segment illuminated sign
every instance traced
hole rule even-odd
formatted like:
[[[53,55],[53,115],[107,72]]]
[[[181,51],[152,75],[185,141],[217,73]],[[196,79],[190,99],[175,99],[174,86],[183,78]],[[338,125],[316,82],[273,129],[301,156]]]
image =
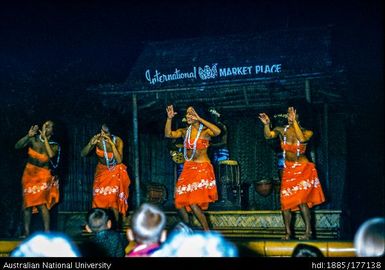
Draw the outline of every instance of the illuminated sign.
[[[181,70],[175,67],[175,71],[171,73],[163,73],[157,70],[152,71],[148,68],[145,72],[145,77],[148,82],[153,85],[162,83],[172,81],[187,79],[198,80],[198,79],[202,80],[217,79],[215,78],[227,77],[254,76],[266,74],[280,73],[281,71],[282,64],[260,65],[246,66],[224,67],[218,67],[218,64],[213,64],[212,66],[206,65],[202,68],[193,66],[191,70]]]

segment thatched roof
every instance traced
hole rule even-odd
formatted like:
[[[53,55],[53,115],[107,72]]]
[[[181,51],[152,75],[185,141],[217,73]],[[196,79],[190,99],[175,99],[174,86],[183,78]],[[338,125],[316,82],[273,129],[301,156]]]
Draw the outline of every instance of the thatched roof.
[[[331,28],[327,27],[320,28],[290,29],[245,35],[202,38],[145,43],[144,48],[124,84],[98,86],[92,89],[106,96],[129,96],[133,93],[137,93],[139,109],[144,109],[152,115],[164,110],[164,106],[168,103],[177,104],[181,107],[189,103],[201,101],[225,110],[238,110],[244,108],[267,107],[276,106],[289,99],[306,99],[313,103],[334,102],[339,100],[344,90],[345,81],[343,68],[335,66],[332,60]]]

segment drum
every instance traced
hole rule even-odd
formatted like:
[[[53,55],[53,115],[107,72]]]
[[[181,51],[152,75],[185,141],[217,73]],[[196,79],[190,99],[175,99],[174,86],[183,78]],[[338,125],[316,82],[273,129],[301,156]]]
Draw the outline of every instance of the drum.
[[[184,158],[183,152],[179,150],[177,151],[170,151],[170,155],[171,155],[173,161],[178,164],[184,163],[185,159]]]
[[[227,148],[223,148],[221,149],[217,149],[213,154],[213,162],[216,164],[221,161],[228,160],[229,160],[229,150]]]
[[[179,178],[179,177],[182,172],[184,165],[184,163],[180,163],[182,164],[177,164],[177,178]]]
[[[223,161],[219,161],[218,170],[218,176],[219,180],[223,182],[232,186],[240,186],[240,171],[238,162],[234,160],[221,160]]]
[[[184,160],[183,148],[183,144],[175,144],[170,147],[170,152],[169,152],[172,159],[176,164],[180,164],[184,163],[185,159]]]
[[[166,202],[167,200],[167,191],[166,186],[158,183],[150,183],[146,185],[146,201],[150,203],[157,204],[162,204]]]
[[[272,193],[273,189],[273,184],[271,180],[267,179],[262,179],[264,180],[256,181],[254,183],[254,187],[256,192],[260,195],[264,197],[266,197],[270,195]]]
[[[282,170],[284,168],[285,162],[283,155],[283,152],[281,152],[277,154],[278,163],[277,165],[279,170]]]

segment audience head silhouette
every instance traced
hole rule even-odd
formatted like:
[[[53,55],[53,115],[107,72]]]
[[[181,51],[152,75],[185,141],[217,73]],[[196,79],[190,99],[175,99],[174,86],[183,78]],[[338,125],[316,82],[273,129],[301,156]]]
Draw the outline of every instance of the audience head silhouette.
[[[10,257],[79,257],[79,253],[78,249],[71,241],[66,235],[59,233],[50,233],[46,232],[44,233],[37,233],[32,235],[24,241],[11,253]]]
[[[86,229],[90,232],[99,232],[101,231],[110,229],[112,225],[111,219],[110,219],[106,210],[105,209],[97,208],[92,208],[88,213],[86,218],[87,222]]]
[[[221,235],[215,232],[205,232],[201,233],[187,234],[184,232],[176,232],[168,238],[168,239],[161,248],[152,255],[154,257],[238,257],[238,251],[235,245],[228,241]]]
[[[354,244],[356,251],[356,255],[359,257],[375,257],[384,256],[385,236],[385,219],[382,217],[376,217],[378,218],[373,218],[366,221],[361,225],[355,235],[354,240]]]
[[[292,255],[292,257],[324,257],[324,256],[320,250],[320,249],[314,246],[305,244],[298,244],[294,249]]]
[[[165,233],[164,229],[166,224],[166,217],[162,210],[160,210],[157,206],[148,203],[144,203],[136,210],[132,218],[132,228],[127,231],[128,237],[131,240],[133,240],[138,243],[147,244],[161,242],[165,237]]]

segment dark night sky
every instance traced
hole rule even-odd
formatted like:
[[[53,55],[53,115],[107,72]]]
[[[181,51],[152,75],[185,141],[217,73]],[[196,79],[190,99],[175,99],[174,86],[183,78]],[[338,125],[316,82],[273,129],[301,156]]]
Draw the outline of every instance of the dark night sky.
[[[383,59],[383,12],[381,0],[321,1],[280,1],[276,0],[244,1],[199,1],[13,1],[3,2],[0,10],[1,40],[0,51],[2,91],[12,93],[35,89],[40,93],[77,90],[98,83],[121,82],[125,80],[131,67],[141,48],[141,41],[174,39],[207,36],[217,36],[240,33],[256,33],[275,29],[331,25],[335,26],[336,61],[344,64],[354,74],[365,74],[371,76],[368,81],[382,79]],[[358,88],[355,92],[360,101],[362,91]],[[367,85],[367,80],[362,80],[362,86]]]
[[[358,212],[357,224],[370,214],[378,214],[377,210],[366,206],[377,205],[384,209],[384,199],[378,191],[378,180],[383,179],[383,61],[383,0],[318,0],[310,1],[292,0],[288,1],[266,0],[204,1],[200,0],[180,1],[86,1],[76,0],[35,1],[1,1],[0,8],[0,86],[2,96],[2,107],[20,108],[22,111],[27,109],[25,105],[40,106],[42,101],[54,104],[71,104],[82,96],[86,99],[93,99],[85,88],[102,83],[117,83],[125,81],[133,64],[140,53],[143,41],[150,41],[215,36],[242,33],[256,33],[277,29],[334,25],[333,50],[335,63],[346,67],[350,94],[346,99],[357,114],[356,124],[353,126],[349,144],[351,147],[350,168],[360,168],[363,162],[368,162],[368,155],[379,164],[380,168],[368,164],[358,171],[350,171],[347,178],[354,177],[346,192],[355,191],[362,191],[364,204],[355,199],[356,193],[352,193],[351,207]],[[361,186],[366,177],[373,179],[371,183]],[[365,153],[357,152],[364,149]]]

